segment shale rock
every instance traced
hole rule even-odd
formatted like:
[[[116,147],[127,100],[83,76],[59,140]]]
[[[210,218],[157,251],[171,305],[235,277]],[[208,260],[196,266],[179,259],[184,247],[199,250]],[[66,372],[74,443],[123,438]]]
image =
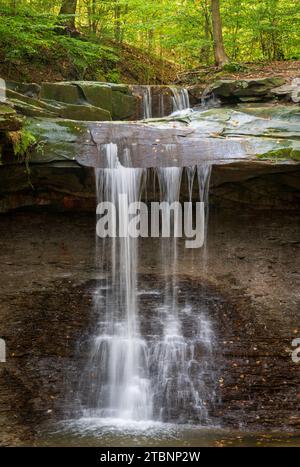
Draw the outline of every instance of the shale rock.
[[[212,93],[223,100],[240,101],[260,101],[267,100],[274,97],[271,90],[285,84],[286,80],[280,77],[274,77],[272,78],[262,78],[243,80],[221,80],[217,81],[208,87],[204,93],[206,95]]]
[[[16,111],[13,109],[8,105],[4,103],[0,104],[0,132],[7,131],[16,131],[21,129],[22,125],[22,120],[19,116],[18,118]]]
[[[291,101],[294,103],[300,103],[300,78],[296,78],[290,83],[292,84],[285,84],[276,88],[271,91],[272,94],[279,97],[283,97],[287,100]]]

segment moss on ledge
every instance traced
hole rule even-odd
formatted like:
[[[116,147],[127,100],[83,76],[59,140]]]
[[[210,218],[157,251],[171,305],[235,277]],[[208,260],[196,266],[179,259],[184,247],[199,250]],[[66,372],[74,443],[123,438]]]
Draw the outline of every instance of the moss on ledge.
[[[287,160],[300,161],[300,149],[296,149],[291,147],[287,147],[285,148],[281,148],[276,150],[270,151],[264,154],[257,155],[258,158],[264,160],[269,160],[273,161],[280,160]]]

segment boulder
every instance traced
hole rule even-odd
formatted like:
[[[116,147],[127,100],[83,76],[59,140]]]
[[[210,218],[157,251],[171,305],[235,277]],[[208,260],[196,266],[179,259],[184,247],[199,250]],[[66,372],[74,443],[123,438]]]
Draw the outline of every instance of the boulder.
[[[136,97],[132,96],[133,95],[128,95],[123,92],[117,91],[112,91],[112,118],[116,120],[123,120],[130,119],[136,112]]]
[[[93,106],[101,108],[106,110],[112,113],[112,90],[111,86],[104,84],[93,82],[74,82],[80,89],[85,98],[87,102]]]
[[[42,83],[40,95],[40,98],[49,101],[55,101],[62,102],[70,104],[79,104],[83,103],[84,99],[80,92],[80,88],[72,83],[67,83],[61,82],[63,83]]]
[[[225,100],[246,100],[252,99],[256,101],[269,99],[275,96],[271,90],[285,84],[286,80],[280,77],[269,77],[267,78],[263,78],[239,80],[219,80],[212,84],[204,91],[204,95],[213,93],[216,96]]]
[[[90,105],[74,105],[70,104],[60,108],[59,115],[61,118],[82,121],[111,121],[111,115],[109,111],[101,108]]]
[[[6,85],[7,89],[14,91],[32,98],[38,98],[41,88],[38,84],[34,83],[22,83],[11,81],[6,81]]]
[[[57,119],[36,119],[27,119],[25,123],[25,127],[30,133],[34,135],[38,143],[31,153],[30,160],[32,164],[52,163],[61,165],[63,162],[74,161],[77,154],[83,152],[87,154],[97,152],[96,146],[92,143],[89,128],[89,123],[69,120]]]

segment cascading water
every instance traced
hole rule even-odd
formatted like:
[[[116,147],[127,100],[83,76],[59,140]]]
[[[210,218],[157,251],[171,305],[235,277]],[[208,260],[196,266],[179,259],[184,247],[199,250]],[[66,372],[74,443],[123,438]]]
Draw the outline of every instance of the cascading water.
[[[163,421],[184,422],[192,419],[207,425],[209,421],[206,401],[214,397],[213,393],[208,394],[209,390],[205,382],[206,378],[205,373],[209,365],[212,356],[213,338],[213,331],[210,321],[201,311],[197,313],[187,303],[183,304],[179,303],[178,294],[179,290],[177,264],[177,238],[171,239],[161,239],[161,247],[164,275],[164,300],[159,312],[163,335],[150,346],[150,365],[151,371],[154,375],[154,406],[156,410],[155,416]],[[158,174],[161,200],[171,204],[179,201],[182,174],[182,169],[176,167],[158,168]],[[190,201],[192,198],[193,184],[196,168],[187,168]],[[184,330],[184,324],[190,320],[193,324],[193,334],[186,336]],[[198,174],[202,181],[208,175],[208,171],[199,166]],[[203,357],[197,360],[195,356],[201,346]],[[203,189],[199,200],[204,201],[205,192]],[[172,223],[176,221],[173,216]]]
[[[142,88],[142,92],[143,112],[143,119],[148,119],[152,118],[152,99],[151,86],[143,86]]]
[[[173,86],[168,87],[166,86],[159,87],[147,85],[134,85],[132,86],[134,94],[141,100],[141,119],[161,118],[169,115],[175,112],[179,112],[190,108],[189,94],[187,89]]]
[[[186,88],[170,87],[171,90],[173,95],[172,99],[173,101],[173,112],[176,112],[184,110],[190,108],[190,104],[188,91]]]
[[[144,292],[139,289],[138,276],[139,257],[138,252],[139,240],[126,236],[104,240],[101,255],[102,266],[106,274],[106,284],[99,283],[95,295],[95,308],[98,318],[97,331],[93,341],[90,359],[85,372],[81,399],[84,417],[107,420],[112,423],[151,421],[185,423],[191,421],[209,425],[207,402],[213,403],[214,397],[212,368],[213,364],[214,332],[206,313],[180,298],[177,265],[177,239],[160,238],[160,247],[163,276],[163,286],[158,294],[159,304],[151,311],[159,327],[147,335],[141,332],[144,310],[139,301]],[[98,201],[110,201],[117,207],[120,224],[124,224],[129,203],[139,201],[145,173],[142,169],[124,167],[119,162],[117,145],[109,144],[104,146],[108,169],[96,169]],[[179,200],[183,169],[171,167],[157,169],[161,201],[172,203]],[[209,168],[198,166],[200,197],[202,202],[208,192]],[[192,196],[196,168],[188,169],[190,198]],[[127,195],[127,203],[119,203],[119,195]]]
[[[100,320],[98,334],[94,339],[91,358],[89,365],[89,372],[93,382],[92,387],[88,388],[88,403],[90,415],[94,415],[105,418],[109,417],[133,420],[149,419],[152,414],[149,376],[147,372],[147,346],[140,334],[137,310],[137,242],[129,236],[107,239],[105,248],[111,248],[110,271],[108,278],[104,320]],[[143,169],[126,168],[120,165],[117,156],[117,145],[110,144],[105,147],[108,169],[98,169],[96,173],[98,196],[98,202],[109,201],[117,208],[121,225],[125,221],[129,203],[139,200]],[[97,292],[96,311],[101,313],[103,304]],[[119,195],[127,195],[127,201],[119,203]]]

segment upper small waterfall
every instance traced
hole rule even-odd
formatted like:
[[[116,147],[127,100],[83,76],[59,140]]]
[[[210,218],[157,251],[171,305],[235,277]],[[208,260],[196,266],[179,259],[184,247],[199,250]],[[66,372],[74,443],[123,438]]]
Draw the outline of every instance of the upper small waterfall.
[[[151,86],[143,86],[142,89],[143,109],[143,119],[147,119],[152,118],[152,101]]]
[[[187,89],[179,87],[173,86],[137,85],[132,85],[132,92],[137,96],[140,101],[140,109],[139,114],[141,119],[160,118],[168,116],[174,112],[181,111],[190,108],[189,94]]]
[[[146,420],[152,417],[150,384],[147,361],[147,346],[140,334],[139,323],[137,311],[137,241],[127,236],[104,240],[106,253],[109,253],[108,261],[110,266],[107,274],[105,311],[103,316],[103,303],[101,297],[102,285],[96,290],[95,301],[96,312],[99,316],[98,330],[93,340],[90,361],[88,367],[89,384],[85,388],[87,399],[88,414],[104,418],[111,417],[132,420]],[[96,169],[97,191],[98,202],[111,202],[118,210],[120,224],[124,223],[129,204],[139,199],[143,173],[143,169],[125,168],[119,163],[117,146],[111,143],[106,146],[106,153],[108,169]],[[119,195],[126,195],[126,202],[119,203]]]
[[[173,94],[173,112],[181,111],[190,108],[190,104],[188,91],[186,88],[170,87],[171,90]]]

